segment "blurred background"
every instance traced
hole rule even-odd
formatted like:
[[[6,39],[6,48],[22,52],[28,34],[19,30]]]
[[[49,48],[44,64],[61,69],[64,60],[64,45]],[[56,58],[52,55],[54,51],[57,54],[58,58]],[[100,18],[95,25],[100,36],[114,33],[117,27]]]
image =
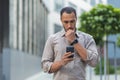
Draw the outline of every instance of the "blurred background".
[[[60,17],[59,12],[62,8],[66,6],[70,6],[76,9],[77,13],[78,21],[76,26],[79,30],[83,30],[84,31],[81,20],[80,21],[81,17],[80,16],[86,12],[88,12],[94,7],[98,4],[108,5],[110,4],[113,8],[117,9],[118,15],[120,15],[119,11],[120,5],[119,6],[120,0],[0,0],[0,80],[52,80],[52,74],[48,74],[43,72],[41,68],[41,58],[44,46],[47,39],[50,35],[55,33],[61,30],[62,29],[62,25],[60,21]],[[117,26],[118,26],[115,30],[116,33],[112,33],[112,32],[106,35],[104,35],[103,43],[99,44],[97,44],[100,57],[100,61],[96,67],[95,68],[87,67],[86,70],[86,80],[119,80],[120,78],[120,61],[119,63],[120,57],[120,48],[118,44],[120,44],[119,38],[120,34],[119,35],[120,28],[120,16],[118,16],[119,19],[115,22],[119,22]],[[107,32],[111,32],[112,28],[108,28],[111,29]],[[96,32],[92,33],[96,35]]]

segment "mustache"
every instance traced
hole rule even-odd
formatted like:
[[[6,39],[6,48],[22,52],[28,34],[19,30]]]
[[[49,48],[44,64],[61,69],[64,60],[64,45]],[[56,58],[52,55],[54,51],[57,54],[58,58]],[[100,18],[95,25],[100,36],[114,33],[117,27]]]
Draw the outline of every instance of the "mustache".
[[[73,28],[69,28],[68,31],[69,29],[73,30]]]
[[[66,29],[68,30],[74,30],[75,29],[76,31],[76,28],[71,28],[73,27]]]
[[[73,30],[75,29],[71,27],[66,30]]]

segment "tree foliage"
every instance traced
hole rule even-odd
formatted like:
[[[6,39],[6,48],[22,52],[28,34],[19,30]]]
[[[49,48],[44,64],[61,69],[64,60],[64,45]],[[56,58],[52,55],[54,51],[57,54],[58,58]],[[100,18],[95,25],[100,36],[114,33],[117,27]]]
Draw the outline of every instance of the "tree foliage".
[[[81,13],[83,14],[80,16],[80,25],[79,30],[86,32],[90,34],[94,37],[97,44],[98,45],[103,42],[103,37],[106,35],[112,34],[116,34],[120,32],[120,10],[119,8],[115,8],[110,5],[107,5],[99,4],[94,7],[88,12]]]
[[[117,41],[117,46],[120,47],[120,36],[118,36]]]

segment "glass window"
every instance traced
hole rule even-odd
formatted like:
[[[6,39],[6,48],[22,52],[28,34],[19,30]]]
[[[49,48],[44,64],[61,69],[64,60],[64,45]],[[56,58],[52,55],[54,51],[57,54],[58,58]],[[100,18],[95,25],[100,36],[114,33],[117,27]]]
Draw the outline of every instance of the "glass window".
[[[54,0],[55,2],[55,11],[59,12],[64,5],[64,4],[63,0]]]
[[[102,0],[99,0],[99,3],[102,3]]]
[[[70,6],[77,10],[77,6],[72,3],[69,2],[69,6]]]
[[[91,4],[93,7],[96,3],[96,1],[95,0],[91,0]]]

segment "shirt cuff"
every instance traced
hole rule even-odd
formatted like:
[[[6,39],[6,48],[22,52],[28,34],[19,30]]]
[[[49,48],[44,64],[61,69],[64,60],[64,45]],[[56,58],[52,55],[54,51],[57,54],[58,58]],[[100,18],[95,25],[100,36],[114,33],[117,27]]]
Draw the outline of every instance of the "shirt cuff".
[[[43,68],[44,72],[50,73],[50,69],[53,63],[54,62],[45,62],[47,63],[43,64]]]
[[[98,54],[89,50],[87,50],[87,60],[86,61],[88,64],[89,65],[93,67],[95,67],[97,65],[98,61]]]
[[[91,55],[92,51],[88,50],[87,51],[87,61],[93,60],[92,59],[92,53]]]

